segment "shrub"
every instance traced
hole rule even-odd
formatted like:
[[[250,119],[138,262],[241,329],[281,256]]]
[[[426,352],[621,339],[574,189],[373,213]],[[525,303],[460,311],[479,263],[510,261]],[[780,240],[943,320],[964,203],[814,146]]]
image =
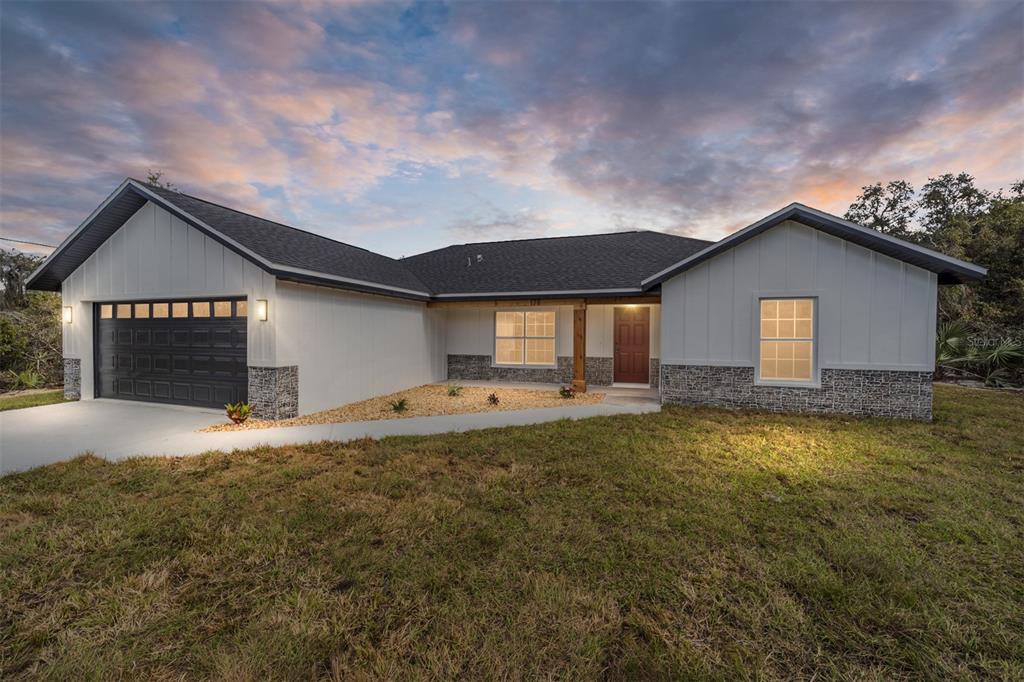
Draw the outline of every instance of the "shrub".
[[[389,401],[392,411],[397,413],[401,413],[405,412],[408,408],[408,402],[406,398],[401,398],[394,401]]]
[[[236,403],[229,403],[225,404],[225,408],[228,418],[232,420],[235,424],[240,424],[244,422],[250,417],[252,409],[251,404],[244,402],[238,402]]]
[[[1024,343],[1012,335],[990,336],[976,333],[969,325],[961,321],[941,323],[936,338],[936,373],[939,378],[949,375],[956,377],[965,377],[983,381],[986,385],[1000,387],[1020,384],[1024,379]]]
[[[456,384],[447,384],[447,395],[450,397],[457,397],[462,394],[463,388],[460,384]]]
[[[14,387],[22,389],[33,389],[41,387],[45,382],[44,377],[36,371],[30,370],[26,370],[17,373],[14,379]]]
[[[576,392],[571,386],[562,386],[559,390],[559,395],[564,399],[571,399],[575,398]]]
[[[500,400],[496,393],[492,392],[487,398],[488,404],[495,405],[499,404]]]

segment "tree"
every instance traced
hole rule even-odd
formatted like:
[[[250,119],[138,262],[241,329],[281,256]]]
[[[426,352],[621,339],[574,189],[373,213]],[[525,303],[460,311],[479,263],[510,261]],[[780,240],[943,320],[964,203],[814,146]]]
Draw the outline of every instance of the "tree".
[[[59,383],[62,372],[61,360],[62,356],[61,340],[60,299],[56,294],[45,292],[25,292],[25,281],[41,261],[41,257],[12,250],[0,250],[0,371],[0,387],[17,386],[22,372],[36,373],[44,383]]]
[[[932,236],[933,244],[939,245],[945,238],[945,232],[959,223],[967,222],[977,219],[987,208],[991,197],[990,193],[975,186],[973,176],[965,172],[955,175],[948,173],[935,178],[929,178],[928,182],[922,187],[919,207],[923,215],[920,222],[923,229]]]
[[[150,185],[170,190],[175,192],[179,191],[177,187],[168,181],[163,179],[165,175],[164,171],[160,170],[148,169],[147,174],[146,182]]]
[[[967,286],[941,287],[939,294],[939,322],[961,321],[989,337],[1008,336],[1019,338],[1024,335],[1024,180],[1014,183],[1008,194],[1001,191],[993,193],[976,187],[974,178],[967,171],[930,178],[916,198],[909,182],[899,180],[865,186],[847,212],[845,218],[894,236],[919,243],[951,256],[984,266],[990,271],[985,281]]]
[[[26,303],[25,282],[43,259],[39,256],[28,254],[12,249],[0,249],[0,310],[8,310],[23,307]]]
[[[912,185],[904,180],[894,180],[884,185],[880,182],[862,187],[861,193],[849,208],[844,217],[848,220],[893,236],[910,241],[917,241],[920,237],[919,232],[913,229],[913,223],[917,209],[914,199],[915,191]]]

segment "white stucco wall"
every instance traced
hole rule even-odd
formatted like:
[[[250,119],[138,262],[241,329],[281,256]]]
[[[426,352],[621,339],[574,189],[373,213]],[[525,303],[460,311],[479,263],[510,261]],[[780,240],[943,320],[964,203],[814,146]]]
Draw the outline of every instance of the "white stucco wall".
[[[447,354],[484,355],[493,355],[494,335],[494,306],[477,308],[447,308],[448,329],[447,338]],[[614,305],[595,305],[587,307],[587,322],[586,355],[592,357],[613,357],[614,333]],[[556,339],[558,356],[570,358],[573,354],[573,308],[569,306],[556,306]],[[651,304],[651,322],[650,357],[658,359],[660,351],[660,306]],[[507,308],[511,310],[528,308]]]
[[[64,357],[82,359],[82,399],[94,397],[93,366],[93,303],[104,302],[211,296],[244,296],[250,299],[267,299],[274,311],[275,278],[258,267],[152,203],[146,203],[62,283],[62,305],[73,307],[73,323],[63,325]],[[248,326],[248,365],[275,366],[275,322],[272,314],[268,322],[259,322],[250,316]]]
[[[444,379],[446,370],[444,310],[426,308],[425,303],[278,281],[276,315],[280,333],[277,346],[278,366],[297,365],[299,369],[299,413],[304,414]]]
[[[818,362],[822,368],[932,370],[934,366],[937,275],[789,220],[662,284],[661,341],[662,364],[688,364],[754,366],[757,343],[758,325],[756,301],[757,296],[818,296]]]

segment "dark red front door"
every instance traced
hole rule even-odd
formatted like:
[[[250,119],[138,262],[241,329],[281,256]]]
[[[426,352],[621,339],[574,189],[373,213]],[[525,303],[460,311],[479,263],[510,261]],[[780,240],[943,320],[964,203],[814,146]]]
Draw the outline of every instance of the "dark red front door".
[[[614,312],[614,382],[649,384],[649,351],[650,307],[615,307]]]

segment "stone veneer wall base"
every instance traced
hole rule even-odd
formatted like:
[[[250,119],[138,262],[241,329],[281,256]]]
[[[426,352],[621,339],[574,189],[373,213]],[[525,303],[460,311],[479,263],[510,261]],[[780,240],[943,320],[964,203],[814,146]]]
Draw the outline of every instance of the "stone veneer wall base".
[[[291,418],[298,416],[298,366],[268,367],[259,367],[249,366],[248,371],[248,401],[252,407],[252,415],[257,418],[274,420]]]
[[[447,356],[448,379],[452,381],[463,380],[475,380],[569,384],[572,380],[573,358],[566,356],[557,357],[557,368],[505,367],[495,367],[492,363],[492,355],[478,355],[451,354]],[[588,385],[600,386],[611,384],[613,375],[613,359],[601,357],[586,357],[586,378]]]
[[[662,402],[732,408],[748,408],[781,412],[822,413],[838,413],[859,416],[889,417],[930,421],[932,417],[932,373],[920,371],[821,369],[821,387],[777,386],[754,385],[754,367],[734,367],[695,365],[664,365],[660,367]]]
[[[63,358],[64,394],[65,400],[80,400],[81,396],[81,359],[77,358]]]

